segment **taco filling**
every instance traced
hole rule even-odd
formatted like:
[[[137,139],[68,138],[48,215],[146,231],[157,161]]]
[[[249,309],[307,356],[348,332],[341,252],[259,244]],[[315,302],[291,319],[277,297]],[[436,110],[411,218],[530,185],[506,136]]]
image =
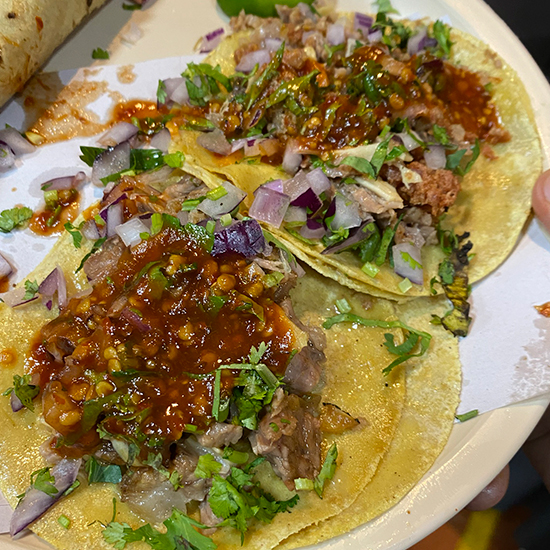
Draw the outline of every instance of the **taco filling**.
[[[80,265],[90,285],[69,300],[62,270],[58,266],[38,288],[45,305],[42,311],[54,310],[56,295],[60,314],[44,325],[31,342],[24,376],[17,375],[8,394],[16,415],[41,404],[41,416],[54,433],[40,448],[47,465],[31,474],[31,486],[21,495],[11,523],[11,534],[17,534],[78,486],[84,469],[87,484],[116,484],[116,498],[142,521],[168,526],[185,525],[203,549],[217,546],[194,528],[206,530],[229,526],[243,538],[250,525],[271,523],[278,513],[291,511],[306,493],[305,503],[322,499],[326,483],[335,475],[340,437],[352,438],[352,454],[372,446],[372,475],[398,421],[398,413],[383,429],[377,446],[367,436],[370,422],[347,411],[345,400],[326,401],[325,332],[303,324],[295,314],[289,292],[304,273],[292,256],[252,219],[238,220],[218,213],[215,220],[204,213],[217,207],[224,196],[240,202],[243,194],[226,181],[215,193],[194,175],[175,169],[163,184],[150,185],[155,172],[121,178],[105,192],[103,201],[85,213],[86,220],[70,230],[73,244],[81,246],[83,238],[94,243]],[[117,544],[166,536],[147,525],[135,529],[114,519],[102,531],[106,543]],[[368,481],[349,464],[356,492]],[[320,518],[339,511],[338,497],[322,512]],[[401,379],[384,377],[376,364],[380,388]],[[202,210],[181,210],[188,202],[199,201]],[[332,378],[333,389],[345,395],[349,391]],[[281,538],[291,533],[291,523],[276,536]],[[226,534],[218,547],[231,547]],[[388,400],[393,400],[394,390],[386,390]],[[308,525],[303,517],[297,525]]]
[[[396,274],[419,286],[424,284],[422,250],[425,245],[437,245],[436,227],[440,216],[455,204],[463,177],[471,168],[482,150],[487,157],[495,157],[490,145],[510,140],[491,96],[491,79],[448,61],[451,47],[450,30],[441,20],[430,26],[420,23],[409,27],[381,12],[374,19],[359,13],[350,18],[316,3],[318,11],[302,5],[296,8],[278,7],[280,18],[263,18],[242,14],[230,22],[235,33],[231,46],[237,71],[227,78],[218,67],[205,64],[191,65],[181,79],[188,92],[183,101],[179,126],[204,132],[196,138],[199,146],[218,155],[208,168],[222,172],[228,163],[262,162],[282,167],[287,174],[266,183],[258,179],[253,185],[236,175],[234,183],[255,192],[249,216],[283,231],[303,248],[331,257],[345,251],[352,252],[367,276],[375,278],[382,265],[389,261]],[[222,47],[210,57],[210,63],[221,61],[228,52]],[[173,95],[163,94],[161,100],[169,103]]]

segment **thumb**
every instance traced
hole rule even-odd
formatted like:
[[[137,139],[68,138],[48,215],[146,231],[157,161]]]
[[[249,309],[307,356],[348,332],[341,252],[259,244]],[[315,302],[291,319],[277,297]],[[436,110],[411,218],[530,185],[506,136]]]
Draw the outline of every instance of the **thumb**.
[[[537,216],[545,227],[550,231],[550,170],[548,170],[540,175],[536,183],[532,195],[532,206]]]

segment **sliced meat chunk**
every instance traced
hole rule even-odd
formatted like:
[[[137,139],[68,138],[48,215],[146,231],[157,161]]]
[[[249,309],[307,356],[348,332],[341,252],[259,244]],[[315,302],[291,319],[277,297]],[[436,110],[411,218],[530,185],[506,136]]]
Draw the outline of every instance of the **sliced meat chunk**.
[[[301,351],[294,355],[287,367],[285,373],[283,380],[291,392],[301,394],[312,392],[320,383],[322,371],[322,365],[325,360],[324,354],[309,343]]]
[[[290,490],[295,489],[294,480],[298,478],[314,479],[319,473],[321,465],[321,441],[320,420],[310,412],[307,402],[296,395],[286,395],[280,387],[276,392],[269,411],[260,422],[258,431],[250,436],[251,445],[255,454],[265,457],[271,464],[275,472]]]
[[[102,279],[114,272],[118,264],[118,262],[125,248],[124,242],[117,236],[106,241],[99,251],[89,257],[84,264],[83,269],[89,280]]]
[[[208,428],[204,434],[198,435],[196,437],[200,445],[210,448],[221,448],[238,442],[242,438],[243,428],[236,425],[217,422],[208,427]]]
[[[422,181],[418,183],[411,183],[408,188],[403,186],[398,191],[403,198],[408,201],[411,205],[415,205],[428,207],[433,216],[438,217],[451,206],[453,205],[460,190],[460,183],[458,177],[447,170],[441,169],[434,170],[419,162],[415,161],[407,166],[421,175]]]

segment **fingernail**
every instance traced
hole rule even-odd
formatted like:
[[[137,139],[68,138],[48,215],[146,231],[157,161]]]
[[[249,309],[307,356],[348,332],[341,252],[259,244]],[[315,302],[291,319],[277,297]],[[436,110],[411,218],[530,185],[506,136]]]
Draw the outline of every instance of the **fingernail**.
[[[542,188],[544,196],[546,200],[546,201],[550,202],[550,177],[547,177],[543,179]]]

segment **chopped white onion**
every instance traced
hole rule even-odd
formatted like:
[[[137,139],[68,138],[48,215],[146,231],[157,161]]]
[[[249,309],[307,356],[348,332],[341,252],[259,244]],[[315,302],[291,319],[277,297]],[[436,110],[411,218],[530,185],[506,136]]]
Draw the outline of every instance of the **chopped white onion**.
[[[130,220],[122,224],[115,228],[116,233],[118,234],[126,246],[132,247],[140,243],[142,239],[140,234],[144,233],[148,233],[149,229],[147,227],[138,217],[135,217]]]
[[[284,189],[284,193],[289,196],[290,200],[293,201],[304,193],[310,188],[310,184],[307,179],[305,172],[301,170],[291,179],[283,182]]]
[[[80,170],[78,173],[73,176],[64,176],[52,179],[46,182],[41,185],[41,189],[49,191],[52,190],[65,190],[73,188],[76,189],[82,183],[86,180],[86,174]]]
[[[369,42],[369,43],[373,44],[381,42],[383,37],[382,30],[378,29],[368,34],[367,38]]]
[[[5,172],[11,169],[15,164],[15,156],[11,148],[7,144],[0,142],[0,172]]]
[[[307,213],[305,208],[293,206],[289,206],[286,213],[284,217],[284,221],[288,223],[303,222],[305,223],[307,219]]]
[[[175,88],[170,97],[171,100],[181,105],[187,104],[189,101],[189,95],[186,81],[181,83]]]
[[[106,229],[108,238],[115,235],[117,227],[122,224],[123,220],[123,206],[122,202],[117,202],[108,207],[107,212]]]
[[[336,211],[333,219],[331,223],[331,229],[335,231],[339,229],[349,229],[360,226],[362,221],[358,209],[358,205],[352,201],[348,201],[338,194],[335,199],[336,201]]]
[[[271,56],[270,52],[266,49],[262,49],[251,52],[245,55],[240,61],[236,68],[236,70],[240,72],[247,73],[252,71],[256,65],[262,66],[268,64],[271,60]]]
[[[330,45],[334,46],[339,45],[344,43],[346,39],[345,36],[345,30],[344,26],[338,23],[330,24],[327,29],[326,36],[327,41]]]
[[[295,151],[293,145],[292,140],[289,140],[286,146],[282,164],[283,169],[290,174],[295,174],[299,167],[302,161],[302,155]]]
[[[427,166],[430,168],[435,170],[445,168],[446,164],[446,155],[445,148],[441,145],[430,145],[429,148],[424,150],[424,158]]]
[[[408,242],[403,242],[392,247],[392,251],[394,264],[394,269],[395,273],[405,278],[407,278],[414,284],[423,285],[423,273],[421,253],[420,249]]]
[[[111,150],[108,150],[98,156],[94,161],[92,171],[92,183],[101,186],[102,184],[101,179],[130,168],[130,154],[131,148],[129,142],[123,142]]]
[[[426,27],[420,27],[417,33],[410,37],[407,44],[407,51],[410,56],[414,55],[418,53],[422,48],[425,41],[427,37],[427,31]]]
[[[256,220],[265,222],[275,227],[280,227],[290,203],[290,196],[280,193],[268,187],[262,186],[255,191],[255,198],[249,210],[249,215]]]
[[[330,189],[331,185],[329,178],[325,174],[321,168],[317,168],[306,174],[306,178],[311,188],[318,196],[322,193]]]
[[[264,42],[265,46],[265,49],[271,52],[277,51],[280,47],[282,43],[282,39],[276,38],[266,38]]]
[[[233,211],[244,199],[246,197],[246,193],[229,182],[225,181],[220,185],[228,192],[223,196],[215,201],[207,198],[200,203],[197,207],[197,209],[203,212],[208,216],[214,218],[218,218]]]
[[[415,131],[411,130],[410,134],[407,132],[401,132],[395,135],[402,139],[403,144],[408,151],[411,151],[419,147],[422,141]]]

